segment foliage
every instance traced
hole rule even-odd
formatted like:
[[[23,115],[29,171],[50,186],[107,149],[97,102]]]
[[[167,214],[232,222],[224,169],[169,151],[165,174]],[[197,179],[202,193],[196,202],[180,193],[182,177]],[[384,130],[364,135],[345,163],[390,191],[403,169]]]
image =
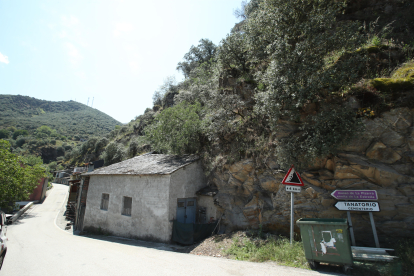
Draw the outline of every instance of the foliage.
[[[181,103],[173,107],[166,109],[155,117],[155,123],[145,129],[146,136],[152,143],[153,148],[158,151],[175,154],[194,153],[198,152],[200,148],[201,122],[200,116],[201,110],[201,106],[199,103],[189,104],[182,102]]]
[[[257,98],[258,104],[256,109],[258,113],[268,114],[270,123],[274,125],[281,116],[287,115],[292,119],[305,103],[317,101],[324,96],[323,92],[337,85],[338,75],[344,75],[352,73],[353,67],[343,68],[348,70],[336,71],[324,71],[324,57],[329,53],[337,49],[354,50],[362,43],[363,38],[359,33],[358,24],[354,22],[337,22],[336,17],[344,7],[343,2],[326,0],[316,1],[308,1],[296,0],[292,1],[280,0],[261,1],[258,8],[251,14],[245,27],[252,61],[256,63],[266,60],[267,65],[256,73],[257,81],[261,82],[266,86],[266,90],[258,93]]]
[[[323,111],[314,116],[309,116],[309,120],[300,127],[300,132],[291,136],[278,140],[279,145],[276,149],[276,155],[281,166],[286,168],[293,164],[299,168],[306,166],[318,157],[325,156],[331,153],[335,154],[341,146],[347,143],[353,136],[354,132],[361,130],[361,124],[352,110],[342,109],[337,109],[333,108],[327,108],[327,111]]]
[[[46,176],[45,169],[39,164],[28,165],[27,161],[15,155],[10,152],[10,144],[4,140],[0,140],[0,207],[5,210],[10,208],[9,203],[18,200],[26,200],[38,184],[38,182],[41,178]]]
[[[245,260],[257,262],[274,261],[279,264],[296,267],[305,268],[309,268],[304,254],[302,242],[296,242],[295,240],[291,246],[289,239],[282,237],[276,238],[272,237],[268,239],[250,239],[246,238],[242,239],[234,239],[232,245],[225,253],[237,260]]]
[[[242,32],[234,32],[236,33],[228,34],[226,38],[222,40],[218,49],[218,58],[223,68],[234,68],[242,72],[249,72],[249,61],[248,63],[249,58],[247,48],[247,42],[246,44],[247,37],[246,33]]]
[[[27,164],[31,166],[39,165],[43,165],[43,161],[41,157],[39,156],[32,155],[28,155],[23,157],[24,163]]]
[[[100,155],[105,148],[109,142],[109,140],[105,137],[100,138],[97,142],[96,142],[94,151],[96,155]]]
[[[10,127],[20,129],[13,132],[21,130],[25,130],[29,133],[12,134],[14,139],[21,135],[26,136],[35,132],[39,127],[46,126],[57,131],[49,134],[51,136],[57,135],[72,136],[78,134],[81,138],[92,135],[105,135],[116,125],[120,123],[106,114],[98,110],[74,101],[60,102],[54,102],[36,99],[31,97],[18,95],[0,95],[0,116],[2,119],[0,122],[0,128],[6,128]]]
[[[105,166],[106,166],[123,161],[125,156],[125,152],[122,146],[123,145],[118,144],[115,142],[110,142],[103,153],[102,152],[101,158],[104,159]]]
[[[39,136],[42,137],[46,136],[47,137],[51,135],[53,130],[48,126],[44,125],[40,127],[36,129],[36,131]]]
[[[139,150],[139,143],[136,141],[131,141],[128,148],[128,153],[127,153],[129,158],[131,158],[137,155]]]
[[[16,130],[13,134],[13,139],[16,140],[17,138],[17,137],[21,136],[25,136],[29,135],[29,132],[27,130],[19,129],[21,130]]]
[[[201,39],[198,46],[191,46],[189,52],[185,54],[183,62],[179,62],[176,69],[182,72],[186,78],[190,77],[191,71],[205,62],[212,61],[215,57],[216,50],[217,48],[211,40],[207,39]]]
[[[6,139],[10,137],[10,131],[6,129],[0,129],[0,139]]]
[[[171,76],[164,79],[164,83],[159,87],[159,90],[155,91],[153,95],[153,103],[154,105],[165,106],[166,104],[165,97],[169,94],[177,94],[178,92],[178,87],[174,76]]]

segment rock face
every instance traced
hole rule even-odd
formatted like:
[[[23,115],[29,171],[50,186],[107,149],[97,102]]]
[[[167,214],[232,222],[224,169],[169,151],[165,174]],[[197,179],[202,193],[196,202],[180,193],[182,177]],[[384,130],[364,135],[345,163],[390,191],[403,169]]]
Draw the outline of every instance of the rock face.
[[[336,189],[360,189],[377,190],[381,212],[373,213],[380,241],[385,243],[390,234],[396,238],[410,237],[414,231],[414,134],[413,121],[414,111],[407,108],[398,108],[385,113],[374,119],[364,119],[365,131],[346,146],[336,155],[317,160],[310,169],[300,172],[305,185],[300,193],[295,195],[295,220],[302,218],[346,218],[346,212],[337,210],[333,205],[337,202],[330,194]],[[258,228],[261,223],[265,230],[288,234],[290,219],[290,196],[281,182],[286,172],[279,170],[276,159],[266,160],[267,165],[264,169],[250,159],[245,159],[212,174],[210,181],[216,184],[219,191],[215,198],[220,210],[224,215],[223,221],[228,231],[249,228]],[[370,224],[368,212],[351,212],[357,245],[363,246],[375,246]],[[299,228],[294,229],[299,233]]]

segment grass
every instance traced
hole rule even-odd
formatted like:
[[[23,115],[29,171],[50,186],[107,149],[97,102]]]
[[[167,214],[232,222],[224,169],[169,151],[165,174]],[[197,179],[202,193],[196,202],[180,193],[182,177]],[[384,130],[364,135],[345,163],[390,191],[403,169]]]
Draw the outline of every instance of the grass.
[[[273,261],[277,262],[278,264],[295,267],[309,269],[309,267],[304,252],[302,242],[295,242],[291,245],[288,238],[283,237],[271,237],[267,239],[234,238],[232,246],[224,252],[234,259],[239,260],[258,262]]]
[[[306,269],[310,269],[304,253],[302,242],[294,241],[291,246],[288,238],[282,236],[278,236],[255,233],[248,233],[248,236],[240,237],[240,236],[233,238],[230,246],[226,246],[222,253],[228,257],[233,259],[246,261],[259,262],[273,261],[282,265]],[[414,239],[404,239],[395,246],[395,254],[399,257],[395,261],[390,263],[386,262],[367,262],[355,261],[351,271],[348,272],[349,275],[362,276],[408,276],[413,275],[414,267]],[[342,267],[337,265],[322,264],[317,270],[324,273],[343,273]],[[220,239],[215,242],[221,243]],[[219,245],[223,248],[225,246]]]

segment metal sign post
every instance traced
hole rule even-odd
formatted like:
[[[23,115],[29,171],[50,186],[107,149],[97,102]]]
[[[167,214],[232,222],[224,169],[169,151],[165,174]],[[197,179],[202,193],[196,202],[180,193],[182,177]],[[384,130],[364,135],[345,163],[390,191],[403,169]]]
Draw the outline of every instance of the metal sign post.
[[[375,243],[377,248],[380,248],[379,242],[377,234],[374,220],[372,212],[369,212],[370,221],[371,223],[372,229],[374,236]]]
[[[370,221],[373,233],[376,246],[378,248],[380,247],[377,233],[373,216],[372,212],[380,212],[380,207],[378,202],[371,202],[367,201],[363,202],[361,201],[353,202],[347,201],[350,200],[378,200],[378,196],[376,190],[336,190],[330,194],[331,196],[339,200],[346,200],[345,202],[336,202],[335,207],[339,210],[347,211],[347,215],[350,231],[352,245],[355,246],[355,240],[353,228],[350,211],[364,211],[369,213]]]
[[[291,196],[291,214],[290,231],[290,243],[291,245],[293,240],[294,224],[294,193],[292,192],[290,192]]]
[[[292,244],[294,236],[294,193],[298,193],[301,192],[301,186],[305,186],[300,176],[295,170],[293,164],[282,181],[282,184],[287,185],[286,187],[286,191],[291,193],[291,211],[290,232],[290,244]]]

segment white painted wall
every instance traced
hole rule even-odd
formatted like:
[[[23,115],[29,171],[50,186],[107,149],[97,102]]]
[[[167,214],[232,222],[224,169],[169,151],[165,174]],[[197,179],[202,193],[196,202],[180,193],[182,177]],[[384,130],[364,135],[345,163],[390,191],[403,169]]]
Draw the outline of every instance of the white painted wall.
[[[90,177],[86,208],[84,222],[84,229],[90,227],[101,228],[106,231],[119,236],[158,240],[166,242],[170,240],[171,233],[168,218],[168,207],[170,175],[133,176],[125,175],[96,175]],[[132,197],[132,207],[131,216],[121,215],[123,199],[124,196]],[[107,211],[100,209],[102,193],[109,193],[109,203]]]
[[[90,178],[84,222],[84,229],[86,230],[91,227],[98,228],[119,236],[158,240],[165,242],[171,241],[172,227],[172,220],[176,217],[177,201],[178,198],[196,198],[196,191],[206,186],[206,179],[199,161],[188,165],[176,171],[170,175],[135,176],[127,175],[92,175]],[[131,216],[125,216],[121,214],[122,208],[123,196],[132,197],[132,209]],[[107,211],[100,209],[102,193],[109,193],[109,203]]]
[[[198,196],[197,198],[198,202],[197,203],[199,207],[205,207],[206,209],[206,222],[209,222],[210,218],[213,217],[215,221],[217,218],[217,208],[214,204],[214,198],[211,196]]]

